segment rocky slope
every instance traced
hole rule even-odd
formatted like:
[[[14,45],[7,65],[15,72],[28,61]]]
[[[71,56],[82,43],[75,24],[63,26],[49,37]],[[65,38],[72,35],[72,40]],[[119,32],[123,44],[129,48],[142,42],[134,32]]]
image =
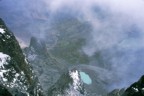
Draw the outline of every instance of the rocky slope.
[[[41,40],[36,39],[38,38],[32,37],[31,40],[29,47],[25,48],[24,50],[25,54],[28,59],[28,60],[32,66],[34,71],[38,77],[41,85],[42,85],[43,88],[45,92],[49,89],[48,88],[52,86],[59,78],[62,73],[62,71],[64,72],[66,66],[65,63],[57,59],[50,54],[47,49],[45,41]]]
[[[42,91],[38,82],[38,80],[34,74],[29,64],[25,58],[19,45],[16,39],[13,34],[6,26],[2,20],[1,18],[0,20],[0,90],[1,88],[0,96],[36,96],[42,96]]]
[[[142,76],[137,82],[133,83],[130,87],[125,90],[127,91],[125,91],[123,96],[144,96],[144,76]]]
[[[87,96],[86,89],[85,91],[84,86],[82,80],[81,80],[79,71],[75,69],[73,69],[63,74],[57,82],[58,83],[56,83],[49,89],[48,94],[50,96]]]
[[[134,83],[129,87],[125,90],[126,89],[116,89],[109,93],[107,96],[144,96],[144,76],[142,76],[138,81]]]

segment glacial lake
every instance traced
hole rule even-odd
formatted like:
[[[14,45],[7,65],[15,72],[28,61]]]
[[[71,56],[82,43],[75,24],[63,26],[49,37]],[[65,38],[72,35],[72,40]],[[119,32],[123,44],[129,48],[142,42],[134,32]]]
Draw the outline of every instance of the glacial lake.
[[[83,82],[89,85],[93,82],[92,81],[89,75],[84,72],[80,72],[80,76]]]

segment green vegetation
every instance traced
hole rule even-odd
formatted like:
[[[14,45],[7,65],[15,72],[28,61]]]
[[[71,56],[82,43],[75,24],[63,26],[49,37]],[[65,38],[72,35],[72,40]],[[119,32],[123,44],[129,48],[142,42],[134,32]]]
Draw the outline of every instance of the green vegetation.
[[[52,51],[52,54],[57,57],[65,60],[71,64],[86,63],[88,63],[89,59],[88,61],[88,58],[80,49],[84,42],[84,40],[82,39],[78,39],[78,40],[66,42],[66,41],[63,42],[59,42]]]
[[[63,59],[64,60],[70,64],[85,64],[83,63],[87,64],[89,62],[89,58],[88,57],[82,50],[82,48],[85,44],[87,33],[91,31],[90,25],[85,22],[81,22],[76,19],[72,19],[71,21],[67,20],[69,21],[65,20],[64,22],[60,22],[55,24],[54,25],[53,29],[55,29],[55,31],[59,34],[58,37],[57,43],[54,48],[53,48],[50,50],[51,54],[55,56],[57,58]]]

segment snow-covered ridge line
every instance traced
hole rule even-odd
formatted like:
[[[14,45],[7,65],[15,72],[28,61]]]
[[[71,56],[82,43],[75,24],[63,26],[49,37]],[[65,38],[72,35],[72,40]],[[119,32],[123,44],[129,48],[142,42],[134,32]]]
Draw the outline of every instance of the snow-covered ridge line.
[[[80,79],[78,70],[74,70],[69,72],[70,76],[73,80],[73,86],[75,90],[78,89],[79,85],[80,87]]]
[[[5,33],[4,29],[0,28],[0,33],[4,34]]]

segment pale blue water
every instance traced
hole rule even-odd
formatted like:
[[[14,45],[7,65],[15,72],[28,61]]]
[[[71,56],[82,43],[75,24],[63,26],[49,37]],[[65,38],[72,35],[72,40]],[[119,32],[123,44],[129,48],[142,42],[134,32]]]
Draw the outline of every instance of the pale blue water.
[[[80,75],[83,82],[87,84],[91,84],[92,82],[92,81],[89,75],[84,72],[80,72]]]

